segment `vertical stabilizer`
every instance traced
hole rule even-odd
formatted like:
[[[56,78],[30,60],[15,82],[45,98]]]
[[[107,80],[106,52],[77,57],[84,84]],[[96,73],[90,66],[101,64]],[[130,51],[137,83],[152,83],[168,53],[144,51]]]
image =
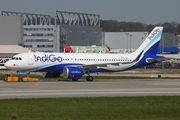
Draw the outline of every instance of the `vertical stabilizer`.
[[[156,55],[158,50],[158,48],[160,41],[163,29],[163,27],[155,27],[147,37],[145,40],[140,46],[133,54],[135,54],[139,56],[140,54],[149,55]]]

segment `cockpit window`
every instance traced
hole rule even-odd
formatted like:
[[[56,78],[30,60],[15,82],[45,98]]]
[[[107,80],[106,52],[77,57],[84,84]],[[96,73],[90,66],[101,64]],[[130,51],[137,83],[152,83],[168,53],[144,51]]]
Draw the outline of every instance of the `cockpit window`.
[[[20,57],[13,57],[12,60],[22,60],[22,58]]]

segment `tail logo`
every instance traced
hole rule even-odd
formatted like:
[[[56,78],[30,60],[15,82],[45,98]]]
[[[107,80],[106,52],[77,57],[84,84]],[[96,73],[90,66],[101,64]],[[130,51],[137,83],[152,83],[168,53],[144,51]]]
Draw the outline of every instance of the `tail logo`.
[[[155,29],[149,37],[148,37],[150,41],[156,34],[159,34],[157,33],[161,30],[158,29],[156,31]]]

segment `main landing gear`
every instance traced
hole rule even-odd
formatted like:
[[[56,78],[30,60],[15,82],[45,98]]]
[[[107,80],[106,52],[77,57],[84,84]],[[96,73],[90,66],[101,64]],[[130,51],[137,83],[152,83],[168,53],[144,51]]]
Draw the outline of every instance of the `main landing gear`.
[[[94,80],[93,76],[90,76],[90,70],[91,69],[87,68],[85,70],[86,75],[87,74],[89,75],[86,77],[86,81],[93,81]]]
[[[93,81],[94,80],[93,76],[89,76],[89,74],[86,78],[86,81]]]
[[[86,77],[86,81],[93,81],[94,80],[93,76],[90,76],[90,72],[88,70],[87,72],[88,76]]]
[[[85,69],[84,73],[88,75],[86,78],[86,81],[93,81],[94,80],[93,76],[90,76],[90,70],[89,69]],[[72,78],[72,81],[78,81],[79,78]]]

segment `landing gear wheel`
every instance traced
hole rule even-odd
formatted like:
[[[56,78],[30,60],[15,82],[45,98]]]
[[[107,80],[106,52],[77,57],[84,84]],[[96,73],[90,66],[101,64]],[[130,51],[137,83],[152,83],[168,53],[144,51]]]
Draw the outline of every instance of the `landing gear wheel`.
[[[78,81],[78,79],[74,78],[73,77],[72,81]]]
[[[94,78],[91,76],[87,76],[86,79],[86,81],[93,81]]]

